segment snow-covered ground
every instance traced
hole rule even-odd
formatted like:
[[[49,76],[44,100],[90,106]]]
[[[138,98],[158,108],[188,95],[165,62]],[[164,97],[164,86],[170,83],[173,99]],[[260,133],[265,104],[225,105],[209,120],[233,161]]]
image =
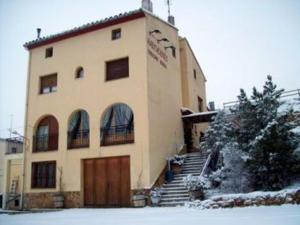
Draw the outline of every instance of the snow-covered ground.
[[[254,207],[226,209],[204,210],[198,210],[181,207],[175,208],[154,208],[132,209],[72,209],[59,212],[40,213],[17,215],[0,215],[0,225],[7,225],[74,225],[147,225],[199,225],[203,224],[208,225],[300,225],[300,205],[284,205],[282,206]]]

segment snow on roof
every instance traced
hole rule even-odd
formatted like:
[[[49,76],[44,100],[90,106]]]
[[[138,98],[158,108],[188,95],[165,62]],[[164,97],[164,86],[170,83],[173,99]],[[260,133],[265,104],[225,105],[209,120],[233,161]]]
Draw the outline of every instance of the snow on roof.
[[[186,112],[186,111],[189,112],[194,113],[194,111],[189,108],[185,107],[181,107],[181,111]]]
[[[202,112],[194,113],[187,115],[182,116],[182,118],[187,118],[197,116],[201,116],[210,115],[217,114],[218,111],[209,111],[205,112]]]

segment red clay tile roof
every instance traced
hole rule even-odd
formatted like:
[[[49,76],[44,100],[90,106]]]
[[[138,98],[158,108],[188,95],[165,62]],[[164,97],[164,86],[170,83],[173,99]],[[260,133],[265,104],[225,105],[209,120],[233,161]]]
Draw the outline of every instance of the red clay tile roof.
[[[145,12],[142,8],[137,10],[132,11],[125,13],[124,13],[107,18],[94,22],[86,24],[82,26],[73,28],[73,29],[52,35],[44,37],[27,42],[23,45],[26,49],[30,50],[35,48],[38,47],[56,42],[62,40],[76,36],[93,31],[114,25],[137,19],[140,18],[145,17]]]

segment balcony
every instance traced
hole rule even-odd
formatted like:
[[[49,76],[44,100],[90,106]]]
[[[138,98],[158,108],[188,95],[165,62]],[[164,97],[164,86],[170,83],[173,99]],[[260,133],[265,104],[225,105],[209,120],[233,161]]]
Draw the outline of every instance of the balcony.
[[[112,126],[108,128],[101,128],[101,146],[119,145],[124,144],[134,143],[134,127],[135,126],[126,124],[127,125]]]
[[[68,149],[84,148],[89,147],[89,130],[79,130],[75,132],[68,132]]]
[[[53,151],[58,150],[58,134],[48,134],[50,135],[45,135],[33,136],[33,152],[42,152]]]

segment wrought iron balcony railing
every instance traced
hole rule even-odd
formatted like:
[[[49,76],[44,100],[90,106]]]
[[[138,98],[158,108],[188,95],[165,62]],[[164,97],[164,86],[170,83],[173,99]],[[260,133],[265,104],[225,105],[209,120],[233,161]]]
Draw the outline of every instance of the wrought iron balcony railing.
[[[58,150],[58,134],[51,134],[47,135],[41,135],[33,136],[33,152],[38,152],[51,151]]]
[[[79,130],[75,132],[68,132],[68,149],[82,148],[89,147],[89,130],[87,129],[83,130]]]
[[[118,145],[123,144],[134,143],[134,127],[135,126],[126,124],[127,125],[110,126],[112,127],[106,128],[101,128],[101,146]]]

